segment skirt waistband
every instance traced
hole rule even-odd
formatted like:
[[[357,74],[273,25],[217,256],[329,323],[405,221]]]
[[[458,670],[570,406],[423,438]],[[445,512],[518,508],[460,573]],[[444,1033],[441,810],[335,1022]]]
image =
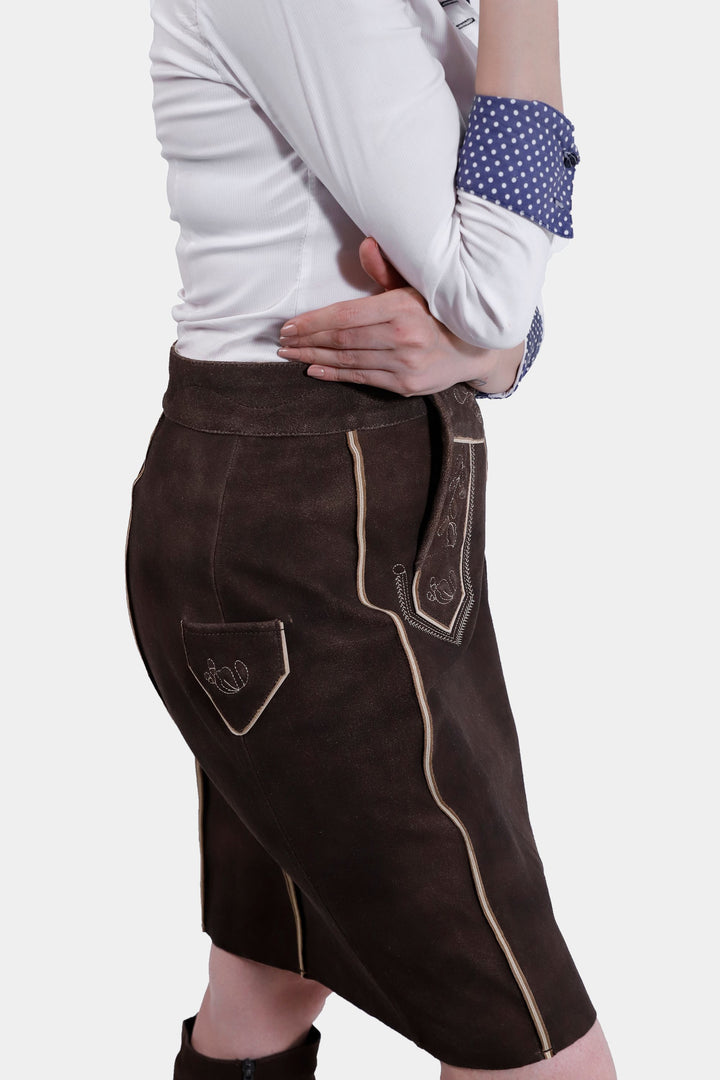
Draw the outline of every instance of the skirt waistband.
[[[169,356],[169,380],[162,402],[163,411],[169,419],[189,428],[214,433],[257,435],[311,435],[388,426],[427,415],[427,404],[422,396],[406,397],[377,387],[343,382],[326,382],[306,375],[306,364],[290,361],[213,361],[188,358],[177,352],[173,342]]]

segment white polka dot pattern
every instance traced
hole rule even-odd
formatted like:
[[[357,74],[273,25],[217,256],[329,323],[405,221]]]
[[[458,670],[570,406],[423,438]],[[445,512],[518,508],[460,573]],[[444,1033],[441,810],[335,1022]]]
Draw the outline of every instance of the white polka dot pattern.
[[[502,399],[509,397],[514,393],[520,382],[532,365],[538,353],[543,339],[544,325],[540,309],[536,308],[532,322],[526,338],[526,342],[524,354],[518,370],[514,384],[507,391],[500,393],[486,393],[479,391],[475,392],[475,398]]]
[[[565,115],[550,105],[540,101],[475,94],[460,152],[455,181],[456,187],[515,211],[558,235],[569,238],[574,237],[571,210],[574,171],[580,157],[573,138],[574,126]]]

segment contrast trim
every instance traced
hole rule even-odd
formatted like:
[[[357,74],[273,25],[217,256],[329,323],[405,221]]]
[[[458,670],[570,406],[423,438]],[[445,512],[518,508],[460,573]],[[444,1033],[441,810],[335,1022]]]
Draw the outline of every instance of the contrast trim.
[[[511,98],[494,95],[475,94],[468,118],[455,176],[456,188],[514,211],[562,237],[573,238],[572,205],[574,172],[581,158],[574,139],[574,126],[565,114],[543,101]]]
[[[419,666],[402,621],[396,613],[370,602],[365,589],[365,567],[366,551],[365,522],[367,501],[364,462],[357,430],[346,431],[346,439],[353,458],[357,501],[357,520],[356,527],[358,546],[356,581],[358,597],[365,606],[385,613],[393,620],[409,665],[424,727],[424,743],[423,766],[427,785],[434,800],[443,813],[456,825],[464,840],[475,890],[483,913],[505,957],[525,1002],[538,1035],[544,1058],[551,1058],[553,1053],[548,1031],[526,977],[520,966],[489,902],[470,835],[463,822],[441,796],[433,770],[433,735],[432,718]]]
[[[298,965],[298,971],[301,976],[306,977],[304,958],[303,936],[302,925],[295,885],[292,879],[285,870],[281,868],[289,896],[292,909],[295,927],[297,947]]]
[[[396,592],[404,620],[414,627],[451,644],[460,645],[474,602],[474,593],[470,568],[470,552],[474,511],[476,474],[475,445],[486,443],[484,438],[456,436],[452,442],[469,444],[469,468],[462,542],[459,548],[458,566],[450,568],[445,579],[434,583],[448,589],[455,589],[460,581],[462,590],[454,612],[448,623],[442,623],[423,610],[419,594],[421,576],[427,568],[427,559],[414,576],[411,588],[408,582],[408,572],[402,563],[395,564],[392,569],[395,577]]]
[[[458,574],[460,580],[461,592],[449,621],[445,623],[431,615],[423,606],[420,590],[420,583],[425,571],[425,565],[421,566],[415,573],[412,584],[412,594],[413,604],[417,615],[450,635],[465,600],[466,593],[471,587],[468,561],[469,549],[469,530],[471,526],[471,513],[474,503],[475,469],[474,452],[473,445],[485,443],[483,438],[455,437],[453,443],[468,443],[468,478],[466,484],[465,504],[462,528],[462,540],[458,550],[457,567],[452,567],[453,574]],[[461,484],[461,471],[451,482],[451,486]],[[453,492],[451,502],[456,497]]]
[[[204,838],[204,814],[205,808],[203,775],[199,761],[195,757],[195,766],[198,795],[198,835],[200,859],[200,890],[201,912],[201,930],[206,931],[205,920],[205,861]]]

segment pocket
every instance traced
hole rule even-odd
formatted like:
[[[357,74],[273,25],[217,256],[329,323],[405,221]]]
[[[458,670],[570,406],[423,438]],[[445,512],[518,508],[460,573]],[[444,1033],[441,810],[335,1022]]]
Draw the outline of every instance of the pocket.
[[[412,607],[415,616],[449,639],[459,643],[475,598],[475,587],[480,588],[480,579],[474,579],[472,564],[478,561],[474,550],[484,546],[484,535],[473,536],[482,520],[475,503],[483,498],[486,463],[484,436],[453,436],[449,433],[443,441],[443,458],[439,484],[433,496],[433,506],[419,546],[413,570],[412,582],[408,582],[403,566],[396,569],[396,585],[401,601],[408,610]]]
[[[216,624],[181,621],[181,629],[187,665],[229,730],[236,735],[245,735],[254,725],[289,674],[289,663],[284,624],[280,619],[264,621]]]

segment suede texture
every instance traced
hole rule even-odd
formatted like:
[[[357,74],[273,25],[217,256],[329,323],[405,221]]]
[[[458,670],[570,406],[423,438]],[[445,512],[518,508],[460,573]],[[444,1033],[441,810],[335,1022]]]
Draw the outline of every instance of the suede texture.
[[[314,381],[298,363],[215,363],[181,357],[172,347],[163,410],[132,493],[126,560],[129,611],[138,647],[154,686],[196,759],[199,780],[203,926],[214,942],[228,951],[317,979],[442,1061],[462,1068],[513,1069],[549,1057],[586,1034],[596,1013],[556,923],[529,819],[518,743],[489,610],[484,552],[486,456],[483,422],[472,388],[463,382],[436,394],[407,398],[374,388]]]
[[[191,1039],[196,1018],[196,1014],[183,1021],[181,1035],[181,1047],[175,1059],[173,1080],[254,1080],[314,1080],[318,1050],[321,1034],[313,1024],[302,1043],[296,1047],[258,1058],[249,1058],[232,1060],[213,1058],[199,1052],[193,1047]]]

